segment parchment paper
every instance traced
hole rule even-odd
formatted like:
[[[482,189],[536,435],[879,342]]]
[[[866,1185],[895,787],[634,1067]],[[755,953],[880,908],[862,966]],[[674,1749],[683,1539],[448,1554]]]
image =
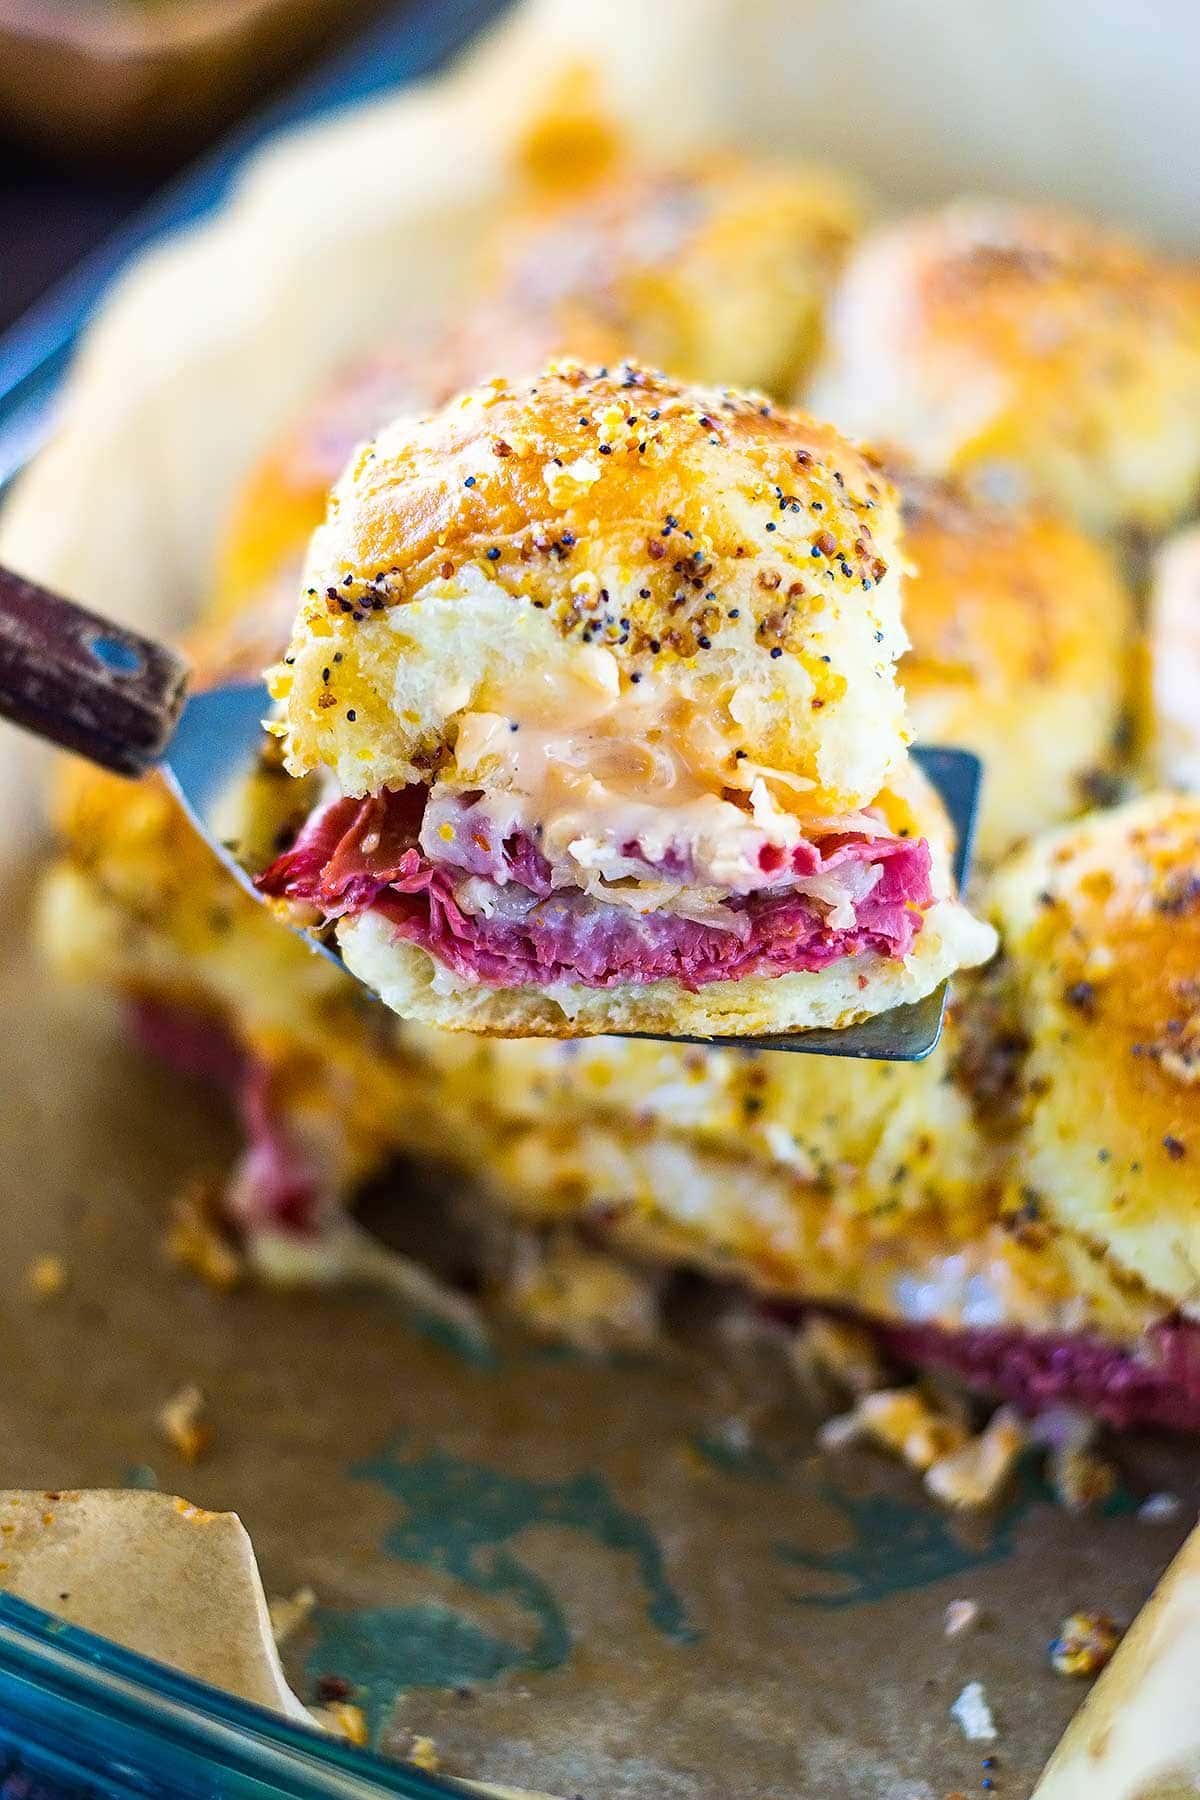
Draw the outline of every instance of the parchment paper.
[[[0,1226],[3,1483],[19,1487],[158,1486],[244,1518],[272,1593],[312,1585],[321,1604],[285,1660],[302,1698],[323,1674],[350,1683],[384,1748],[432,1736],[448,1770],[597,1800],[926,1799],[979,1791],[982,1754],[996,1754],[995,1793],[1024,1797],[1081,1693],[1049,1669],[1045,1642],[1079,1605],[1131,1618],[1198,1511],[1200,1466],[1187,1448],[1146,1440],[1125,1447],[1127,1486],[1103,1518],[1082,1523],[1050,1505],[1028,1474],[995,1517],[958,1524],[924,1503],[914,1479],[863,1451],[821,1458],[795,1385],[769,1350],[682,1346],[666,1360],[590,1362],[505,1341],[483,1361],[375,1294],[215,1294],[164,1263],[157,1248],[169,1196],[200,1167],[218,1168],[231,1147],[227,1124],[210,1098],[137,1058],[104,1008],[52,991],[30,954],[21,903],[28,867],[8,857],[14,884],[1,980]],[[440,304],[463,283],[473,234],[502,187],[515,131],[567,51],[596,56],[618,111],[659,143],[727,137],[840,159],[914,198],[970,185],[1057,192],[1186,237],[1200,226],[1192,72],[1198,41],[1184,8],[1108,0],[1086,12],[1036,5],[732,4],[730,0],[543,0],[522,10],[451,85],[387,102],[270,151],[223,219],[147,260],[122,286],[83,354],[58,433],[0,528],[0,556],[119,614],[163,627],[184,620],[208,576],[218,519],[249,459],[337,358]],[[204,1390],[213,1443],[194,1468],[181,1463],[154,1425],[161,1403],[189,1380]],[[434,1205],[435,1178],[410,1170],[374,1201],[372,1220],[389,1231]],[[947,1710],[966,1681],[982,1680],[1000,1729],[996,1745],[968,1744]],[[4,740],[4,843],[33,818],[28,752]],[[26,1272],[40,1254],[62,1256],[70,1282],[59,1298],[35,1299]],[[1153,1528],[1133,1516],[1136,1498],[1164,1488],[1182,1497],[1178,1518]],[[984,1624],[952,1642],[942,1632],[947,1602],[977,1600]]]
[[[177,1495],[133,1489],[44,1489],[0,1491],[0,1588],[42,1609],[248,1701],[310,1724],[310,1716],[286,1687],[250,1539],[235,1514],[205,1511]]]

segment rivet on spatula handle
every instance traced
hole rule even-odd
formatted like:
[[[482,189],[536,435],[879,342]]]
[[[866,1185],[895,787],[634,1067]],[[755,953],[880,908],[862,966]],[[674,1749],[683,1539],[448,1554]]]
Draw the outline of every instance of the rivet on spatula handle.
[[[0,716],[123,775],[141,775],[157,761],[171,739],[186,697],[188,670],[184,660],[169,648],[116,625],[0,567]]]

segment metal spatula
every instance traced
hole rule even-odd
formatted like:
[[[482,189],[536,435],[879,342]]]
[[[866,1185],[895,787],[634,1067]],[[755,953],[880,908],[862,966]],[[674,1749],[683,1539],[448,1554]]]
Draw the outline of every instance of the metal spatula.
[[[261,901],[235,844],[226,840],[230,798],[260,767],[266,694],[258,682],[236,683],[190,694],[188,665],[175,651],[114,624],[53,593],[0,568],[0,715],[123,776],[137,777],[157,767],[166,776],[196,828],[240,884]],[[848,1028],[746,1038],[670,1039],[690,1043],[741,1044],[752,1048],[884,1060],[917,1061],[929,1055],[940,1039],[946,992],[945,984],[918,1003],[900,1006]],[[957,831],[956,877],[961,887],[967,872],[981,772],[977,757],[961,750],[925,747],[913,752],[941,795]],[[314,950],[343,966],[336,950],[311,932],[301,932]]]

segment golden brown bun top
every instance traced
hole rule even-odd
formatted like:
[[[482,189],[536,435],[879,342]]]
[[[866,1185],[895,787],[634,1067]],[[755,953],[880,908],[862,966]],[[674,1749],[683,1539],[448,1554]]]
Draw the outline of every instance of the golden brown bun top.
[[[986,765],[977,847],[982,858],[993,860],[1021,839],[1075,814],[1085,803],[1088,784],[1112,763],[1112,745],[1127,690],[1133,607],[1113,554],[1065,520],[1040,509],[1001,509],[972,496],[961,484],[921,475],[899,456],[886,455],[884,465],[901,492],[906,574],[902,607],[911,647],[900,668],[916,740],[956,744],[980,754]]]
[[[903,667],[908,688],[944,680],[1003,691],[1017,704],[1033,690],[1071,683],[1086,687],[1110,680],[1114,627],[1128,622],[1128,596],[1112,556],[1068,522],[1042,509],[1002,509],[977,499],[959,484],[918,474],[893,456],[884,458],[887,471],[900,490],[905,560],[910,567],[904,590],[905,624],[912,644]]]
[[[422,415],[504,367],[532,369],[560,352],[598,361],[618,358],[624,348],[597,323],[579,318],[568,338],[555,315],[491,301],[473,309],[452,327],[415,342],[391,343],[339,372],[270,447],[241,490],[224,536],[218,567],[218,613],[226,617],[276,584],[284,564],[295,564],[281,644],[285,642],[294,609],[304,548],[325,511],[328,494],[356,447],[399,417]]]
[[[521,383],[494,381],[419,421],[398,421],[357,454],[331,498],[327,521],[314,536],[290,658],[275,691],[287,700],[290,764],[298,772],[328,762],[350,792],[418,779],[464,709],[499,705],[510,662],[606,656],[629,688],[648,678],[726,721],[755,760],[814,778],[833,804],[863,804],[875,795],[906,741],[893,661],[905,646],[899,619],[896,498],[876,462],[825,425],[736,391],[693,388],[629,365],[598,371],[564,363]],[[435,618],[443,635],[436,647],[426,638]]]
[[[486,251],[480,301],[449,329],[414,344],[411,337],[342,372],[272,448],[240,496],[221,563],[220,587],[233,598],[246,599],[274,575],[283,557],[319,523],[327,493],[356,445],[402,414],[426,411],[501,370],[532,369],[565,354],[597,365],[630,355],[683,376],[789,393],[814,352],[827,291],[859,226],[860,204],[849,184],[825,170],[787,168],[726,154],[663,165],[618,156],[610,134],[592,114],[571,114],[589,150],[587,183],[571,146],[560,139],[565,119],[556,111],[543,115],[550,132],[536,156],[538,196],[502,210]]]
[[[558,349],[587,357],[591,353],[579,334],[611,333],[618,350],[693,380],[759,387],[782,396],[793,390],[816,352],[826,295],[861,224],[861,200],[850,182],[827,169],[785,166],[723,152],[665,165],[622,160],[584,195],[535,204],[504,218],[494,232],[490,253],[492,286],[503,302],[518,312],[555,318]]]
[[[995,883],[994,906],[1015,983],[1019,1027],[1030,1043],[1024,1067],[1028,1131],[1022,1150],[1021,1179],[1033,1197],[1101,1243],[1158,1291],[1177,1299],[1194,1294],[1200,1237],[1200,798],[1156,793],[1092,816],[1033,845],[1004,870]]]
[[[1165,1123],[1179,1122],[1182,1107],[1192,1105],[1200,1128],[1200,847],[1200,797],[1152,793],[1048,836],[1015,860],[997,882],[997,902],[1006,926],[1008,951],[1015,959],[1057,969],[1064,982],[1049,998],[1072,1037],[1104,1044],[1116,1088],[1128,1088],[1142,1103],[1162,1104]]]
[[[317,610],[344,618],[356,608],[402,605],[453,561],[480,560],[486,572],[524,593],[533,580],[561,628],[644,653],[658,636],[677,654],[694,651],[699,635],[723,631],[705,592],[742,560],[771,557],[781,579],[761,581],[751,605],[766,647],[797,647],[808,620],[824,611],[827,594],[851,597],[856,608],[873,616],[887,568],[874,533],[892,537],[893,493],[877,462],[822,422],[774,407],[760,395],[695,388],[630,364],[596,370],[566,361],[525,382],[494,380],[421,419],[402,419],[361,450],[333,495],[315,566],[346,588]],[[609,562],[647,587],[628,629],[579,597],[579,572]],[[338,562],[323,569],[319,553],[331,551]]]
[[[1046,498],[1093,530],[1106,534],[1127,527],[1159,529],[1194,506],[1200,490],[1200,274],[1158,258],[1131,240],[1064,212],[1001,201],[960,201],[939,211],[899,221],[867,236],[851,259],[830,313],[827,357],[813,389],[813,405],[857,436],[902,442],[925,469],[968,476],[980,491],[1004,501]]]

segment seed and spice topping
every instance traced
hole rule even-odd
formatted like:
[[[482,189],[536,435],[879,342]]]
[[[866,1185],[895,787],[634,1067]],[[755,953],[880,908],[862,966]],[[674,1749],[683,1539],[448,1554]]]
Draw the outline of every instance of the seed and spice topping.
[[[513,603],[513,630],[527,634],[530,614],[539,614],[565,649],[612,657],[605,680],[678,696],[716,718],[730,749],[749,746],[758,761],[794,771],[836,812],[872,801],[907,740],[895,665],[906,644],[900,623],[897,506],[894,490],[877,462],[820,421],[770,405],[760,395],[681,384],[633,363],[596,368],[564,360],[519,385],[499,378],[458,397],[423,419],[400,419],[357,454],[335,490],[313,543],[292,645],[272,675],[272,693],[287,704],[287,765],[294,773],[335,756],[348,792],[376,775],[410,782],[446,715],[400,761],[380,746],[396,727],[385,664],[407,655],[405,614],[433,599],[486,612],[498,635],[507,630],[497,609]],[[838,706],[855,711],[855,729],[825,729]],[[819,745],[837,742],[836,761],[818,771]],[[869,775],[849,768],[869,739]],[[542,628],[537,660],[559,656]],[[439,679],[435,695],[453,697],[456,684]],[[296,749],[306,739],[315,749],[309,762]]]
[[[689,657],[710,649],[743,612],[721,604],[729,570],[771,546],[774,562],[758,572],[758,591],[784,594],[783,603],[755,620],[770,649],[798,650],[833,597],[870,596],[889,570],[873,530],[879,508],[892,506],[891,487],[874,461],[810,418],[773,408],[758,396],[687,388],[629,363],[609,372],[560,362],[522,389],[497,380],[412,427],[392,428],[359,455],[331,510],[344,523],[353,504],[355,565],[306,587],[304,613],[309,622],[341,616],[354,623],[409,600],[437,576],[450,582],[473,560],[517,597],[544,587],[547,569],[556,576],[544,607],[567,634],[618,641],[637,655]],[[623,580],[620,601],[602,574],[615,560]],[[823,522],[816,534],[805,530],[805,516],[816,512]],[[648,527],[635,539],[631,525],[642,518]]]

